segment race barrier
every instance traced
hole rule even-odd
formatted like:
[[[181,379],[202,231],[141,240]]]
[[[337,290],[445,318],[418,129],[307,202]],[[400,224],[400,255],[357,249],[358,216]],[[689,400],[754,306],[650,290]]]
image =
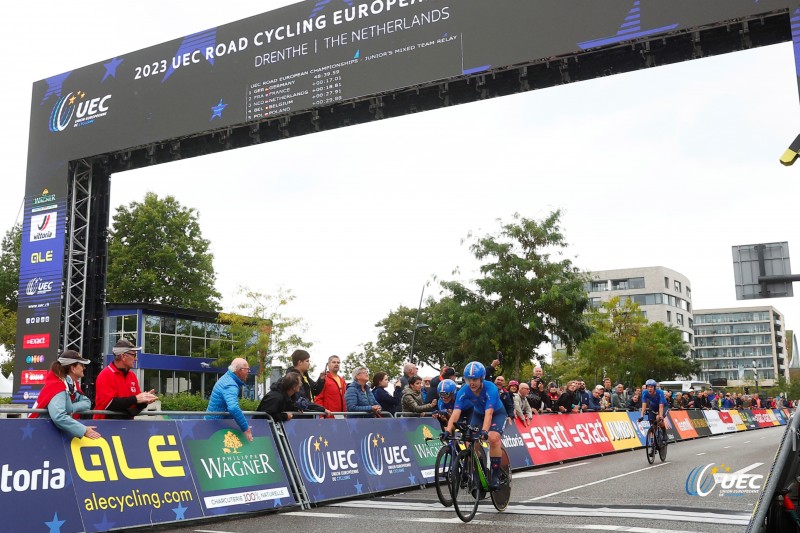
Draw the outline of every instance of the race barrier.
[[[0,467],[0,507],[11,510],[0,524],[0,531],[46,530],[59,533],[98,531],[293,507],[306,507],[323,502],[422,486],[433,482],[435,460],[440,447],[440,424],[431,418],[395,418],[298,419],[281,424],[266,420],[252,420],[254,441],[249,443],[232,420],[181,419],[177,420],[95,421],[101,439],[66,439],[48,419],[0,419],[3,455]],[[649,426],[647,421],[638,422],[639,412],[605,412],[562,415],[535,416],[528,426],[518,420],[505,428],[503,441],[515,470],[641,447]],[[787,410],[745,410],[732,411],[669,411],[666,421],[669,436],[676,441],[787,424],[792,414]]]

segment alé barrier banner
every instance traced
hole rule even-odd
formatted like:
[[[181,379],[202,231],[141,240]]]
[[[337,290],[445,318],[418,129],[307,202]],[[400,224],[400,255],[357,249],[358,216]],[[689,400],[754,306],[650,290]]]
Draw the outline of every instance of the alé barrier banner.
[[[98,439],[67,439],[46,419],[4,419],[2,469],[0,473],[0,508],[6,510],[0,531],[92,532],[296,505],[271,435],[267,428],[255,431],[254,440],[251,444],[231,421],[94,421],[102,437]]]

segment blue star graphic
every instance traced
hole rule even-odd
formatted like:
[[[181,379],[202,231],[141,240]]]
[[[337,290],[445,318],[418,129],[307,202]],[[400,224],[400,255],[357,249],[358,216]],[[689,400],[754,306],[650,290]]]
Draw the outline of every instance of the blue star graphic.
[[[29,422],[26,425],[21,428],[23,433],[23,437],[21,438],[24,440],[30,438],[32,439],[32,434],[35,429],[37,429],[34,425]]]
[[[109,76],[116,78],[116,70],[119,65],[125,60],[121,59],[114,58],[109,62],[103,65],[106,70],[104,75],[101,81],[101,83],[105,81]]]
[[[51,522],[44,522],[45,525],[49,527],[51,533],[60,533],[60,529],[62,525],[67,521],[63,520],[59,520],[56,512]]]
[[[219,102],[216,106],[211,108],[213,112],[212,116],[210,120],[210,121],[217,117],[221,119],[222,119],[222,113],[224,109],[229,105],[227,104],[223,104],[223,99],[221,98]]]
[[[525,457],[527,458],[525,460],[526,466],[530,466],[531,464],[530,458]]]
[[[282,504],[282,499],[280,498],[276,498],[274,501],[274,508],[280,507]]]
[[[181,503],[180,502],[178,507],[172,509],[176,516],[175,520],[184,520],[185,518],[185,513],[188,508],[189,507],[183,507]]]
[[[63,84],[67,78],[71,75],[71,71],[53,77],[47,78],[46,81],[48,85],[48,88],[40,104],[41,105],[45,103],[51,96],[61,97],[62,93]]]
[[[357,479],[357,483],[354,486],[357,491],[357,494],[362,494],[362,490],[363,486]]]
[[[109,522],[106,514],[104,512],[102,522],[93,524],[97,531],[107,531],[113,528],[116,524],[116,522]]]
[[[416,484],[416,478],[413,474],[409,474],[408,478],[410,482],[412,485]]]
[[[193,431],[195,426],[197,422],[195,421],[181,421],[179,425],[181,430],[181,439],[190,439],[194,440],[195,438]]]

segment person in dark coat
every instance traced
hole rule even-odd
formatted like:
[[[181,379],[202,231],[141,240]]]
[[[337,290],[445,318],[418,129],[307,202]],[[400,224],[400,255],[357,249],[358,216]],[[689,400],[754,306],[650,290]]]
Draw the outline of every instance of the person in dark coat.
[[[257,410],[268,414],[275,420],[284,422],[292,419],[291,412],[299,410],[292,398],[298,391],[301,387],[301,378],[299,374],[294,372],[288,374],[276,382],[271,388],[270,392],[262,398]]]
[[[375,398],[381,406],[382,411],[391,413],[392,415],[398,411],[402,401],[403,389],[399,380],[394,383],[394,393],[390,395],[386,388],[389,384],[389,380],[388,375],[384,372],[378,372],[373,376],[372,385],[372,391]]]
[[[286,374],[293,373],[298,373],[301,377],[301,387],[294,396],[293,399],[301,410],[316,410],[307,406],[314,403],[314,398],[322,391],[325,384],[324,372],[320,374],[320,378],[315,381],[311,380],[308,371],[310,367],[310,355],[306,350],[298,349],[293,352],[291,356],[292,360],[292,367],[286,370]]]

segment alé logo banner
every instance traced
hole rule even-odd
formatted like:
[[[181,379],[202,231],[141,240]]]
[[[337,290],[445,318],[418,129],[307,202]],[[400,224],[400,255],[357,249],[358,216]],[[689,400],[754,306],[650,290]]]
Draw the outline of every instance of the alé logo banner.
[[[98,439],[71,439],[67,445],[67,453],[71,468],[77,503],[85,523],[98,525],[98,530],[171,522],[178,520],[204,517],[176,422],[106,421],[93,421],[102,437]]]
[[[764,479],[764,475],[748,473],[764,463],[755,463],[739,470],[734,471],[731,465],[710,463],[705,465],[701,465],[692,469],[687,477],[685,487],[686,493],[691,496],[706,497],[711,495],[740,497],[746,494],[758,494],[761,488]]]
[[[73,484],[74,474],[70,474],[63,437],[60,431],[48,419],[2,419],[3,429],[0,439],[0,447],[3,451],[0,461],[0,507],[4,510],[1,530],[6,531],[58,531],[62,533],[85,531]]]

